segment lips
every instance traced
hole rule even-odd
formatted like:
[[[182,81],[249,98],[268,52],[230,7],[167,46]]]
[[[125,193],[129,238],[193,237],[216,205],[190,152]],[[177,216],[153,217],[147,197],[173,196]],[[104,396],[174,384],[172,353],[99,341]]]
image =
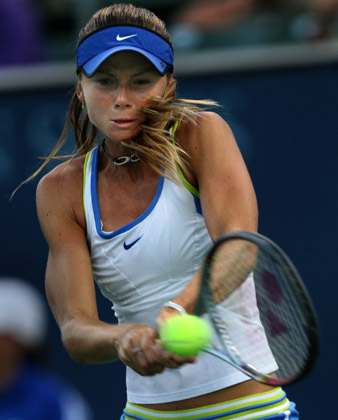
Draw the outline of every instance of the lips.
[[[121,128],[124,127],[129,127],[133,125],[138,121],[134,119],[115,119],[111,122],[116,126]]]

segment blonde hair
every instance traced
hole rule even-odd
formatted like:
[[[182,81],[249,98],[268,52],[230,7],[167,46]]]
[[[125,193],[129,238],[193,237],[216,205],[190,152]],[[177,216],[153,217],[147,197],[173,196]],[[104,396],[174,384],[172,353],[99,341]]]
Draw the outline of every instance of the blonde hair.
[[[215,102],[208,100],[201,101],[176,98],[176,81],[168,77],[169,82],[162,97],[151,98],[147,107],[143,110],[146,116],[146,121],[141,127],[141,134],[131,142],[123,143],[127,147],[136,152],[138,157],[147,165],[162,176],[165,170],[165,176],[175,179],[177,178],[177,164],[184,170],[186,166],[185,159],[185,153],[177,141],[173,143],[170,137],[170,127],[177,121],[178,123],[186,119],[196,121],[196,117],[202,110],[201,106],[217,106]],[[69,159],[83,155],[98,144],[98,131],[89,119],[79,100],[75,90],[70,102],[65,124],[62,132],[55,146],[38,169],[18,187],[31,180],[40,173],[45,166],[53,159]],[[164,22],[157,17],[153,12],[143,8],[136,7],[130,4],[115,4],[97,11],[79,33],[78,44],[91,33],[112,25],[133,25],[150,30],[161,36],[172,46],[172,43]],[[61,156],[57,154],[67,140],[67,134],[72,125],[74,131],[76,148],[73,154]]]

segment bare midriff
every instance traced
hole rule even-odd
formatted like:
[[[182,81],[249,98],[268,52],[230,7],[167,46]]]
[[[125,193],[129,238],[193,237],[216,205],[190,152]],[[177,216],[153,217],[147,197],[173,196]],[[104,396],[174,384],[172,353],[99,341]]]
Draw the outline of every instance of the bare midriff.
[[[151,409],[161,411],[170,411],[191,409],[225,402],[259,393],[263,393],[273,389],[275,387],[256,382],[257,381],[249,380],[239,384],[210,393],[184,400],[158,404],[139,404],[140,406]]]

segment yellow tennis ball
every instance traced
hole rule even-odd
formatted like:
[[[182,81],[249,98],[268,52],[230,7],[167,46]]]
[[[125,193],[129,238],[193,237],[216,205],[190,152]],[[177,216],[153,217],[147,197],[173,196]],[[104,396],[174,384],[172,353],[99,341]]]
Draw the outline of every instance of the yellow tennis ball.
[[[196,356],[201,349],[205,348],[210,343],[212,336],[212,330],[210,325],[200,317],[192,315],[177,315],[167,319],[162,325],[159,332],[163,348],[167,351],[180,356],[187,357]]]

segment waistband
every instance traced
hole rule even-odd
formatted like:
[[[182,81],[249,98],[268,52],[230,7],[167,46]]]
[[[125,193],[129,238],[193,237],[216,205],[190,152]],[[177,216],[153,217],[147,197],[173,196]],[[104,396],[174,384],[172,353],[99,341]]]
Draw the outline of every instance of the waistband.
[[[125,420],[162,420],[169,419],[196,420],[210,420],[214,419],[221,420],[228,420],[232,419],[241,420],[251,420],[262,419],[280,413],[282,413],[290,408],[290,402],[287,398],[285,392],[279,387],[276,389],[262,393],[208,406],[205,406],[194,409],[175,411],[161,411],[146,409],[134,403],[127,402],[124,412],[124,416]]]

